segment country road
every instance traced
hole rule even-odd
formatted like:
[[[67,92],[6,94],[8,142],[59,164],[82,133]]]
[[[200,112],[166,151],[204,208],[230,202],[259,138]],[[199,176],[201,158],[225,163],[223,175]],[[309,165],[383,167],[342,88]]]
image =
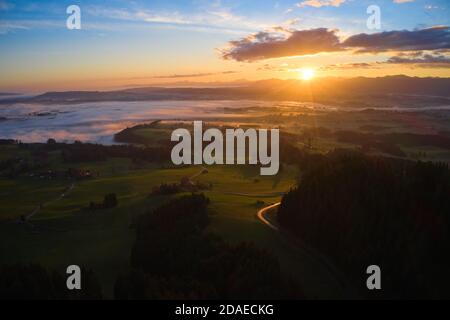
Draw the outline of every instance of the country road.
[[[201,167],[202,169],[197,173],[196,173],[190,177],[189,176],[189,180],[192,180],[203,174],[208,172],[208,169],[203,166]]]
[[[298,257],[298,262],[302,270],[298,270],[299,274],[299,278],[306,280],[302,284],[305,290],[313,292],[313,298],[324,299],[358,299],[359,297],[355,289],[351,287],[343,275],[328,259],[318,252],[311,248],[300,240],[278,226],[271,222],[267,215],[270,211],[279,207],[281,203],[279,202],[263,208],[257,212],[257,218],[265,225],[276,232],[285,242],[289,244]],[[321,290],[317,290],[316,287],[321,287]]]
[[[277,207],[282,203],[279,202],[264,208],[258,211],[257,216],[259,219],[261,221],[266,225],[272,229],[276,231],[279,231],[279,228],[273,224],[267,219],[266,220],[265,214],[272,209],[276,208]]]
[[[49,204],[57,201],[63,198],[71,192],[75,186],[75,185],[74,181],[70,186],[65,189],[63,193],[58,196],[58,198],[52,200],[45,203],[41,204],[29,214],[25,216],[25,221],[28,221],[40,211],[44,205],[48,205]]]

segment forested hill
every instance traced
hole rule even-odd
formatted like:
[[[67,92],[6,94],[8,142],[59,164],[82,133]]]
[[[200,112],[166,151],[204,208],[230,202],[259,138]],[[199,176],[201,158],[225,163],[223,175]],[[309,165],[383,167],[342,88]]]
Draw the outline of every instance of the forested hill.
[[[145,87],[111,91],[81,91],[49,92],[33,97],[20,97],[1,100],[1,104],[19,102],[42,103],[75,103],[105,101],[140,101],[163,100],[228,100],[251,99],[257,100],[261,99],[270,100],[303,100],[322,101],[343,98],[352,99],[359,96],[379,95],[383,96],[398,95],[407,95],[414,96],[414,101],[419,102],[419,96],[426,96],[428,100],[433,99],[435,103],[444,104],[449,103],[450,93],[450,78],[417,78],[402,76],[390,76],[379,78],[366,78],[362,77],[349,79],[341,78],[322,78],[310,82],[298,80],[286,80],[272,79],[246,83],[238,86],[234,85],[217,87],[197,87]]]
[[[282,227],[289,230],[310,245],[328,256],[366,293],[366,268],[374,264],[381,266],[382,276],[382,291],[370,294],[375,297],[392,298],[425,298],[450,297],[450,280],[446,275],[450,267],[450,172],[447,164],[412,162],[371,157],[352,152],[335,152],[327,156],[316,158],[314,164],[306,168],[298,187],[290,192],[283,198],[278,217]]]

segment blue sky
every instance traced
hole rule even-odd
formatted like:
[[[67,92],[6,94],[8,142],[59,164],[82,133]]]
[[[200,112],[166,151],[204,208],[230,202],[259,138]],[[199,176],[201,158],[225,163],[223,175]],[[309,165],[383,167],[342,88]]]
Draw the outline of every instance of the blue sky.
[[[392,0],[280,0],[276,1],[236,0],[209,1],[199,0],[101,1],[97,0],[81,1],[22,1],[0,0],[0,68],[3,74],[0,84],[0,90],[24,87],[53,86],[64,82],[68,87],[76,86],[80,81],[94,85],[106,79],[137,79],[176,74],[204,74],[218,73],[231,70],[236,72],[228,78],[257,78],[271,75],[255,72],[268,62],[248,64],[223,60],[217,52],[229,42],[278,26],[298,30],[320,28],[339,29],[339,36],[343,37],[360,33],[369,33],[393,30],[408,30],[421,29],[439,25],[450,25],[450,2],[445,0],[399,0],[397,4]],[[66,8],[72,4],[80,5],[82,17],[82,30],[66,30]],[[377,4],[381,9],[382,29],[377,31],[366,30],[367,6]],[[314,67],[318,66],[318,58],[308,57],[296,64],[300,67],[308,58]],[[342,55],[336,58],[339,63],[350,60],[350,56]],[[379,57],[367,56],[362,60],[371,61]],[[362,57],[354,57],[353,62],[361,62]],[[279,65],[285,65],[291,62],[280,61]]]
[[[227,24],[219,18],[214,22],[215,13],[226,13],[231,16],[243,18],[239,25],[239,19],[230,20],[229,28],[233,30],[243,30],[250,29],[253,24],[261,24],[280,23],[291,18],[299,18],[304,21],[307,28],[312,26],[308,23],[315,24],[322,24],[326,21],[331,23],[325,27],[336,27],[354,29],[358,29],[354,22],[365,20],[365,10],[370,4],[377,4],[382,10],[385,29],[417,28],[423,25],[449,24],[449,2],[445,0],[418,0],[402,3],[394,3],[394,0],[347,0],[338,6],[328,5],[317,7],[308,5],[298,6],[303,1],[297,0],[262,1],[258,0],[224,0],[220,1],[192,0],[159,0],[135,1],[115,0],[103,1],[95,0],[81,1],[67,0],[57,1],[53,0],[25,1],[0,0],[0,17],[2,22],[1,33],[22,30],[4,26],[5,22],[17,22],[17,27],[31,25],[42,30],[57,27],[58,23],[64,24],[66,7],[72,4],[80,5],[86,24],[98,24],[97,29],[106,28],[109,23],[115,24],[119,21],[124,24],[133,20],[132,14],[138,12],[146,12],[162,18],[167,18],[167,22],[159,22],[169,24],[184,21],[195,24],[213,27],[218,25],[227,26]],[[119,14],[126,12],[130,14],[129,20]],[[230,26],[232,21],[236,22],[235,26]],[[135,18],[135,22],[143,22]],[[328,0],[322,0],[325,4]],[[96,29],[94,25],[90,29]]]

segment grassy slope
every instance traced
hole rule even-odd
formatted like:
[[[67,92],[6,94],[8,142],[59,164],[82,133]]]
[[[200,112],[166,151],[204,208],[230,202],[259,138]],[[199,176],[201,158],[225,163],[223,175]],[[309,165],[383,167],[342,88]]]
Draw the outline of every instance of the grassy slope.
[[[34,228],[14,222],[20,215],[30,213],[40,203],[56,199],[71,182],[66,180],[54,181],[28,177],[22,177],[16,180],[0,179],[0,216],[3,221],[0,225],[0,263],[37,262],[49,267],[64,269],[68,264],[84,264],[94,269],[102,281],[106,295],[110,297],[117,273],[128,268],[130,251],[135,232],[129,227],[135,217],[167,200],[170,197],[148,197],[152,187],[164,182],[177,182],[184,176],[191,176],[200,171],[199,167],[161,169],[151,165],[145,165],[140,169],[134,169],[128,159],[111,159],[103,163],[71,165],[100,173],[99,177],[92,180],[78,182],[72,192],[62,199],[48,204],[30,221]],[[292,168],[288,168],[277,177],[258,177],[259,168],[217,166],[208,168],[209,172],[198,177],[198,181],[213,182],[213,190],[206,193],[212,200],[211,206],[212,218],[211,229],[232,241],[249,240],[266,246],[268,230],[258,222],[255,217],[257,200],[267,203],[278,201],[279,197],[248,197],[229,195],[224,192],[236,192],[258,194],[285,191],[294,183],[295,174]],[[105,194],[115,192],[119,199],[119,207],[110,210],[90,212],[85,209],[91,200],[100,202]],[[68,167],[68,165],[55,162],[52,167]]]

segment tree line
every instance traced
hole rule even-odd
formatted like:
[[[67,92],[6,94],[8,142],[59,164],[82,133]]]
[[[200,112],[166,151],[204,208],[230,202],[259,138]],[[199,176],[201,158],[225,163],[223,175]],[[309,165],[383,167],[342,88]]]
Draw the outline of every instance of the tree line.
[[[136,240],[132,250],[131,261],[132,271],[118,277],[115,286],[115,298],[120,299],[278,299],[299,296],[299,289],[283,277],[277,259],[267,252],[257,248],[253,244],[243,243],[235,245],[227,243],[218,236],[207,232],[209,221],[207,210],[209,199],[202,194],[193,194],[189,196],[184,196],[140,217],[136,224]]]
[[[280,225],[331,258],[364,293],[368,293],[365,283],[365,271],[368,266],[375,264],[381,266],[383,283],[381,292],[368,294],[369,297],[397,298],[450,298],[450,279],[446,275],[450,267],[450,174],[447,163],[425,163],[366,156],[358,152],[337,150],[325,156],[315,156],[314,162],[308,161],[308,166],[301,166],[302,173],[298,186],[290,191],[282,200],[278,216]],[[298,157],[299,163],[305,163],[302,157]]]
[[[99,282],[94,272],[87,268],[82,268],[82,273],[81,282],[82,290],[77,290],[69,291],[66,286],[66,275],[56,270],[49,270],[38,264],[31,263],[27,264],[4,265],[0,266],[0,300],[52,300],[56,299],[61,300],[97,300],[102,299],[102,290]]]

